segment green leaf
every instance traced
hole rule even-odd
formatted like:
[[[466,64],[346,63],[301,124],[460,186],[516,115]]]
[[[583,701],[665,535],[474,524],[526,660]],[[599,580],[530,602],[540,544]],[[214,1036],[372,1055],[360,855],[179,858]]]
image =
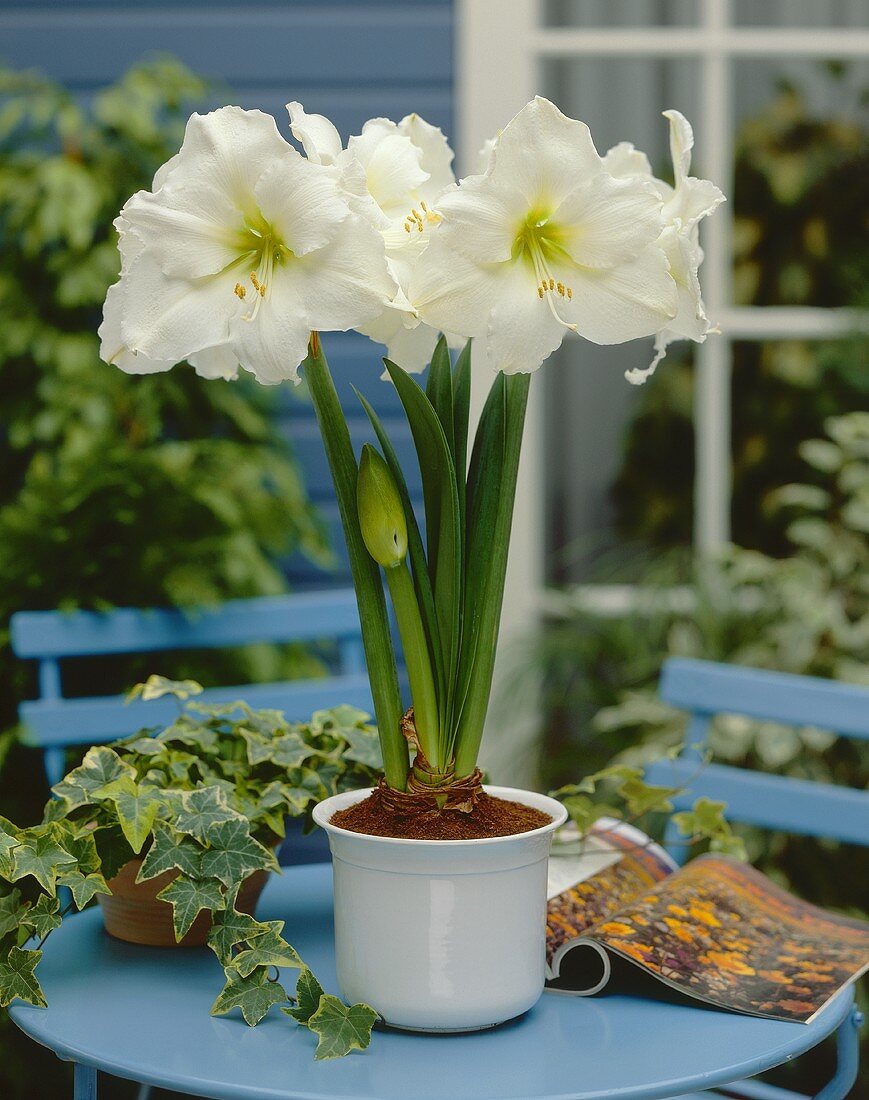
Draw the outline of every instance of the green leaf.
[[[462,646],[459,674],[459,699],[461,710],[456,722],[456,775],[470,774],[476,764],[491,689],[501,612],[523,431],[530,379],[526,373],[507,377],[500,373],[491,388],[477,431],[468,479],[467,528],[467,572],[464,606]]]
[[[283,921],[268,922],[268,931],[254,939],[250,947],[237,954],[231,961],[230,968],[236,971],[243,977],[247,977],[256,969],[262,967],[283,967],[299,969],[305,966],[293,947],[287,943],[280,934],[284,926]]]
[[[472,343],[469,339],[457,358],[453,381],[453,413],[454,463],[457,483],[461,529],[466,531],[466,511],[468,442],[471,389],[471,351]]]
[[[269,981],[267,969],[259,969],[247,977],[243,977],[230,969],[227,973],[227,983],[211,1008],[211,1015],[225,1015],[234,1008],[239,1008],[246,1023],[250,1026],[254,1026],[262,1020],[273,1005],[285,1003],[289,998],[280,983]]]
[[[426,385],[426,395],[440,422],[451,454],[455,457],[454,425],[453,414],[453,388],[452,367],[448,345],[443,335],[440,335],[431,358]]]
[[[227,892],[225,899],[225,908],[213,914],[213,924],[208,936],[208,944],[224,967],[230,966],[233,956],[233,950],[238,944],[255,942],[257,938],[269,932],[270,924],[258,921],[252,916],[237,911],[235,907],[238,889]]]
[[[59,797],[68,799],[75,807],[92,802],[96,791],[125,776],[135,779],[136,773],[134,768],[120,757],[114,750],[106,746],[97,746],[88,750],[80,766],[69,773],[61,783],[51,789]]]
[[[173,907],[173,922],[176,940],[180,941],[189,930],[201,910],[221,910],[224,906],[224,897],[218,882],[211,880],[192,879],[180,876],[159,892],[158,897],[171,903]]]
[[[462,569],[462,548],[463,534],[460,528],[458,494],[454,465],[447,439],[437,414],[424,393],[415,380],[386,358],[385,365],[402,401],[414,440],[421,473],[425,506],[429,572],[431,576],[447,686],[455,682],[461,627],[463,574]]]
[[[113,824],[109,826],[98,827],[91,835],[99,858],[99,866],[105,878],[112,879],[134,855],[130,846],[119,825]]]
[[[11,888],[0,896],[0,942],[12,932],[16,932],[31,908],[29,903],[22,901],[21,891],[17,888]],[[48,896],[40,895],[40,901]]]
[[[324,993],[317,1010],[307,1021],[307,1026],[320,1037],[315,1056],[315,1060],[326,1060],[345,1056],[354,1049],[363,1050],[370,1044],[372,1028],[378,1019],[378,1014],[367,1004],[346,1005],[335,996]]]
[[[133,851],[138,855],[152,830],[159,813],[167,808],[166,800],[157,788],[138,784],[130,776],[123,776],[92,793],[95,799],[112,801],[121,827]]]
[[[353,761],[376,770],[382,767],[382,760],[377,732],[372,726],[360,727],[342,729],[341,734],[347,743],[341,754],[343,759]]]
[[[14,824],[4,817],[0,816],[0,877],[8,878],[12,870],[14,849],[19,844],[19,831]]]
[[[146,682],[137,684],[131,689],[126,698],[128,703],[140,697],[142,701],[152,701],[171,695],[183,702],[193,696],[202,694],[203,690],[202,685],[192,680],[175,681],[159,675],[151,675]]]
[[[201,855],[201,872],[204,877],[216,878],[229,887],[241,882],[253,871],[260,870],[277,869],[278,865],[275,855],[249,835],[249,822],[241,817],[235,820],[225,821],[212,827],[208,835],[208,848]]]
[[[40,1007],[48,1006],[34,972],[35,968],[42,956],[42,952],[38,950],[23,950],[15,946],[10,949],[8,956],[0,962],[0,1007],[8,1007],[15,999]]]
[[[60,927],[62,920],[60,913],[60,903],[58,899],[42,894],[26,914],[22,923],[41,941],[52,931]]]
[[[146,855],[136,878],[137,883],[148,881],[168,871],[177,870],[189,878],[207,877],[202,874],[202,861],[203,849],[200,844],[189,836],[179,833],[170,825],[157,822],[155,826],[153,843]]]
[[[75,858],[56,841],[55,825],[38,830],[28,830],[23,833],[21,842],[14,852],[11,880],[16,881],[31,875],[50,896],[54,896],[56,892],[56,882],[58,874],[75,863]]]
[[[294,731],[290,731],[273,740],[271,758],[276,766],[288,769],[300,766],[306,760],[314,754],[310,746],[303,741],[299,734]]]
[[[84,873],[76,868],[62,870],[57,879],[58,885],[68,888],[72,893],[74,902],[79,910],[83,909],[97,894],[110,895],[111,891],[101,873],[95,872]]]
[[[191,835],[204,842],[208,841],[211,831],[215,826],[234,820],[244,820],[238,813],[230,808],[224,790],[214,784],[190,791],[184,791],[181,796],[181,810],[175,815],[174,824],[177,831]]]
[[[301,1023],[306,1024],[319,1007],[324,991],[314,975],[307,967],[303,967],[297,981],[295,993],[295,1004],[281,1009],[283,1013],[291,1016]]]

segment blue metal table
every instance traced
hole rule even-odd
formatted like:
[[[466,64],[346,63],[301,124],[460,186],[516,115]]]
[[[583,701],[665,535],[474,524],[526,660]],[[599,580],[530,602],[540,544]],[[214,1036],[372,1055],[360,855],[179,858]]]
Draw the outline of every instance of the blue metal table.
[[[850,989],[838,995],[810,1025],[749,1018],[683,1003],[614,994],[590,999],[546,995],[526,1017],[490,1031],[460,1036],[430,1036],[378,1029],[368,1051],[330,1062],[314,1062],[315,1037],[276,1011],[253,1030],[236,1017],[211,1018],[208,1011],[223,982],[220,968],[209,950],[167,950],[136,947],[111,939],[103,930],[99,911],[91,910],[69,921],[49,939],[39,973],[50,1007],[12,1006],[11,1017],[29,1036],[77,1065],[77,1100],[89,1100],[96,1095],[96,1070],[217,1100],[450,1100],[653,1100],[720,1085],[763,1071],[807,1051],[840,1026],[847,1035],[853,1000]],[[286,934],[328,989],[337,993],[332,948],[331,867],[323,864],[290,868],[267,886],[258,913],[265,919],[286,919]]]

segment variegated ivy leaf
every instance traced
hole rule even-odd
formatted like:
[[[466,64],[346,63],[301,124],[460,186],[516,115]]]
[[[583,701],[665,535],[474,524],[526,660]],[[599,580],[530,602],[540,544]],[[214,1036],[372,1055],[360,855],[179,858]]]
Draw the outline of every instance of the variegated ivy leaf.
[[[321,998],[324,994],[322,987],[314,975],[307,967],[303,967],[297,981],[295,993],[295,1004],[281,1009],[283,1013],[291,1016],[301,1023],[306,1024],[319,1007]]]
[[[348,743],[342,753],[344,758],[377,770],[382,769],[383,765],[378,733],[374,727],[369,726],[364,728],[349,727],[341,729],[341,735]]]
[[[19,841],[19,832],[12,822],[0,815],[0,877],[8,878],[13,866],[13,852]]]
[[[18,888],[4,888],[5,892],[0,895],[0,942],[11,933],[16,932],[30,909],[29,903],[22,900],[22,894]],[[41,895],[40,898],[47,898],[47,895]]]
[[[316,711],[311,718],[311,725],[320,729],[332,728],[344,736],[348,730],[360,725],[369,724],[372,716],[360,709],[347,704],[340,704],[332,709]]]
[[[294,948],[285,941],[281,935],[284,925],[283,921],[269,922],[269,930],[255,939],[250,946],[236,955],[231,961],[229,968],[237,972],[243,977],[248,977],[256,968],[283,967],[301,969],[305,966]]]
[[[154,786],[140,785],[130,776],[123,776],[92,793],[95,799],[111,801],[114,805],[118,820],[125,836],[134,852],[138,855],[152,830],[159,814],[167,809],[167,803],[160,790]]]
[[[202,753],[209,754],[217,752],[219,745],[219,736],[217,731],[185,714],[179,717],[176,722],[158,735],[160,741],[164,743],[178,743],[199,749]]]
[[[355,1049],[362,1050],[367,1048],[370,1043],[372,1029],[379,1017],[371,1007],[363,1003],[347,1006],[338,997],[323,993],[317,1011],[307,1020],[307,1026],[319,1036],[319,1041],[315,1054],[315,1060],[326,1060],[345,1056]]]
[[[211,1008],[211,1015],[224,1015],[234,1008],[239,1008],[246,1023],[250,1026],[254,1026],[262,1020],[273,1005],[285,1003],[289,998],[280,983],[269,981],[266,969],[257,970],[247,977],[242,977],[230,968],[227,972],[227,983]]]
[[[225,822],[236,820],[244,821],[240,814],[230,808],[225,791],[215,784],[181,793],[181,805],[176,815],[174,825],[179,832],[188,833],[203,841],[208,841],[212,828]]]
[[[186,700],[203,692],[202,686],[193,680],[176,681],[157,675],[152,675],[143,683],[136,684],[125,698],[128,703],[140,698],[144,701],[149,701],[159,699],[167,695],[171,695],[182,701]]]
[[[40,1007],[48,1006],[34,972],[36,966],[42,956],[42,952],[38,950],[23,950],[13,945],[5,959],[0,959],[0,1007],[5,1007],[17,1000]]]
[[[208,936],[208,944],[224,967],[228,967],[233,957],[233,950],[237,945],[253,943],[257,938],[270,932],[271,924],[257,921],[254,917],[237,911],[235,907],[239,884],[225,894],[225,908],[213,914],[213,924]]]
[[[21,842],[15,849],[13,855],[13,865],[9,877],[11,881],[17,881],[31,875],[50,896],[55,896],[57,878],[58,874],[75,863],[75,858],[58,843],[57,836],[58,825],[53,824],[23,831],[21,835]]]
[[[283,789],[284,798],[291,813],[295,815],[301,815],[312,800],[319,801],[326,797],[331,793],[321,781],[319,772],[309,768],[302,767],[294,770],[288,777],[287,785]]]
[[[201,910],[221,910],[224,906],[224,896],[219,883],[213,880],[191,879],[180,875],[158,893],[157,897],[171,903],[173,907],[173,924],[176,938],[179,942],[189,930]]]
[[[306,760],[314,754],[314,750],[302,740],[298,733],[290,731],[277,738],[272,742],[272,750],[271,759],[276,766],[287,769],[298,767]]]
[[[274,854],[250,836],[248,820],[239,818],[217,823],[209,830],[208,837],[209,848],[201,855],[202,876],[216,878],[228,887],[240,882],[255,870],[277,869],[278,865]]]
[[[52,931],[61,926],[60,903],[56,897],[52,898],[45,894],[41,894],[36,903],[22,915],[21,924],[38,939],[42,940]]]
[[[111,891],[108,886],[103,875],[97,872],[83,873],[76,868],[63,869],[57,880],[58,885],[68,888],[71,892],[76,906],[79,910],[83,909],[97,894],[110,895]]]
[[[99,827],[91,834],[98,852],[100,869],[105,878],[112,879],[133,856],[132,851],[127,840],[118,824],[114,823],[111,825]]]
[[[273,746],[273,741],[264,737],[260,734],[242,727],[238,731],[245,743],[248,763],[253,766],[272,760]]]
[[[136,878],[137,884],[149,880],[168,871],[177,870],[187,877],[194,878],[203,877],[201,865],[203,850],[200,844],[190,837],[178,832],[168,824],[157,822],[154,827],[153,844],[147,853]]]
[[[136,774],[135,769],[108,746],[95,746],[88,750],[81,765],[68,774],[63,781],[51,789],[57,796],[69,800],[76,806],[91,803],[94,792],[125,776],[135,778]],[[85,793],[83,801],[78,791]]]

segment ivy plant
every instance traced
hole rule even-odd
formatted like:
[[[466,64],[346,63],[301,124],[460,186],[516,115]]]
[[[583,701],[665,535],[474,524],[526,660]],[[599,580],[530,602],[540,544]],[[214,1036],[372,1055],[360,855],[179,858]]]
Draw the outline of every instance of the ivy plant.
[[[17,999],[40,1007],[47,1004],[35,972],[45,940],[70,909],[81,909],[100,894],[111,894],[111,879],[132,859],[142,860],[136,881],[145,883],[170,870],[176,875],[157,895],[172,905],[175,935],[179,942],[202,911],[210,913],[213,924],[207,940],[224,971],[225,983],[211,1009],[216,1016],[238,1009],[247,1024],[254,1027],[275,1005],[318,1036],[317,1059],[335,1058],[367,1046],[377,1014],[366,1005],[349,1006],[325,992],[283,934],[284,921],[260,921],[235,909],[242,882],[255,871],[279,870],[273,847],[285,835],[285,818],[306,815],[315,803],[338,792],[370,784],[381,765],[377,734],[364,713],[346,705],[318,712],[306,723],[290,724],[279,710],[255,710],[243,702],[215,706],[198,702],[199,684],[153,677],[130,693],[148,700],[171,694],[179,700],[179,715],[170,725],[88,750],[81,764],[56,785],[40,825],[22,829],[0,817],[0,1007]],[[293,996],[274,974],[277,967],[298,972]],[[59,888],[67,887],[72,901],[62,910]]]

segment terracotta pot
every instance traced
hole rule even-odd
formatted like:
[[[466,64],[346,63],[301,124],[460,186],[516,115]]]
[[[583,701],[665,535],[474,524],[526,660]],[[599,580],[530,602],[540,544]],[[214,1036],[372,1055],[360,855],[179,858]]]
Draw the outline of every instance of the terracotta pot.
[[[106,930],[114,937],[130,943],[159,947],[199,947],[204,945],[212,925],[211,914],[207,911],[200,912],[189,930],[179,943],[175,940],[172,905],[168,902],[157,898],[157,894],[176,878],[179,872],[168,871],[148,881],[138,884],[134,881],[143,862],[139,858],[128,862],[115,877],[108,882],[112,895],[98,895]],[[268,871],[261,870],[255,872],[242,883],[238,895],[236,906],[239,911],[252,915],[260,895],[268,879]]]

